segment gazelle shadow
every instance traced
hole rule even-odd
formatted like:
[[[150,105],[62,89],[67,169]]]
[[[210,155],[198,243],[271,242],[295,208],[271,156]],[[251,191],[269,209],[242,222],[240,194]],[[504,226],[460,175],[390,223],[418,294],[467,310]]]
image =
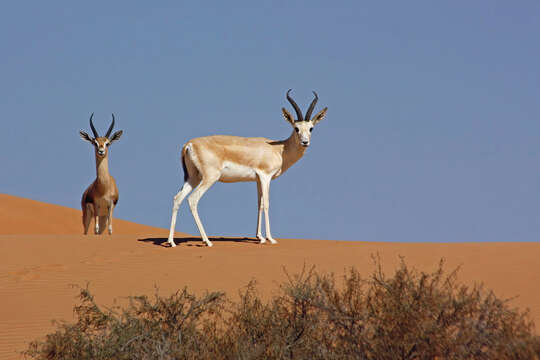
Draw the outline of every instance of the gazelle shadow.
[[[210,242],[239,242],[253,244],[259,244],[259,240],[255,238],[241,237],[209,237]],[[174,240],[176,245],[187,243],[186,246],[207,247],[202,241],[200,237],[183,237],[181,238],[175,238]],[[156,246],[167,247],[171,247],[168,242],[168,238],[144,238],[142,239],[138,239],[139,242],[150,243]],[[194,244],[190,243],[194,242]]]

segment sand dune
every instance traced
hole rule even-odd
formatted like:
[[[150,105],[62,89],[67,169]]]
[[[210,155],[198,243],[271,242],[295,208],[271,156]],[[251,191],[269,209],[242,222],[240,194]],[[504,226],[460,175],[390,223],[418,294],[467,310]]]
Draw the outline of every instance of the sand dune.
[[[47,234],[82,234],[82,212],[78,210],[66,207],[18,197],[5,194],[0,194],[0,234],[38,234],[42,235]],[[135,234],[143,232],[151,233],[157,231],[164,230],[159,228],[143,225],[124,220],[114,219],[113,224],[115,234]]]
[[[262,294],[268,297],[285,278],[284,267],[290,272],[299,272],[304,264],[315,265],[320,271],[331,271],[341,274],[346,267],[354,266],[367,275],[373,270],[371,255],[378,253],[388,274],[399,264],[399,255],[404,256],[408,264],[423,270],[434,270],[441,257],[445,258],[449,269],[462,265],[459,278],[466,283],[483,282],[500,297],[520,296],[511,303],[520,308],[528,307],[535,322],[540,325],[540,291],[536,286],[540,281],[540,243],[472,243],[450,244],[424,243],[384,243],[280,239],[278,245],[259,245],[254,239],[232,238],[213,238],[214,248],[202,246],[200,239],[177,233],[177,248],[165,247],[167,230],[116,220],[114,236],[81,236],[80,211],[0,194],[0,330],[0,359],[21,358],[16,352],[23,350],[29,341],[50,332],[52,319],[73,320],[72,309],[77,291],[71,284],[84,285],[88,282],[99,303],[109,306],[115,298],[146,293],[152,294],[156,285],[164,295],[187,285],[192,291],[223,290],[233,296],[252,279],[257,279]]]

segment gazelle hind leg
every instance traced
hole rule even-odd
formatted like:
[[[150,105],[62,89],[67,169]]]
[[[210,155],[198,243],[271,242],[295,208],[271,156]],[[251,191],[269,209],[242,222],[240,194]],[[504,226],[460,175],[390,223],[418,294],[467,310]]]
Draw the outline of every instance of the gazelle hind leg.
[[[174,196],[173,201],[173,205],[171,222],[170,231],[168,239],[168,242],[172,248],[176,246],[174,242],[174,235],[177,217],[178,212],[179,208],[186,196],[190,193],[194,186],[197,186],[196,181],[191,181],[196,185],[192,185],[190,182],[191,178],[187,180],[183,185],[180,191]]]
[[[260,176],[263,196],[263,206],[265,217],[266,239],[269,240],[271,244],[277,244],[277,241],[272,237],[270,228],[269,213],[269,190],[270,186],[271,176],[263,175],[265,176]]]
[[[257,226],[256,233],[256,237],[260,240],[260,244],[264,244],[266,242],[266,238],[262,235],[262,233],[261,229],[262,223],[263,201],[262,191],[261,184],[259,177],[258,176],[256,181],[257,185],[258,209]]]
[[[193,216],[200,233],[202,239],[209,247],[214,246],[209,240],[198,214],[198,203],[201,198],[204,194],[219,178],[219,173],[211,176],[204,176],[200,183],[191,194],[188,198],[188,202]]]

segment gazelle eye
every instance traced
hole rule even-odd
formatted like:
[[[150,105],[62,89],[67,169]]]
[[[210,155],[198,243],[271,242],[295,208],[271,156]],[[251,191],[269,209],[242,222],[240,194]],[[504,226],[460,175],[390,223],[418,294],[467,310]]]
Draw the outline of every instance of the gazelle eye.
[[[298,134],[299,131],[299,128],[297,127],[296,126],[295,130]]]
[[[312,132],[313,128],[310,128],[309,131]]]

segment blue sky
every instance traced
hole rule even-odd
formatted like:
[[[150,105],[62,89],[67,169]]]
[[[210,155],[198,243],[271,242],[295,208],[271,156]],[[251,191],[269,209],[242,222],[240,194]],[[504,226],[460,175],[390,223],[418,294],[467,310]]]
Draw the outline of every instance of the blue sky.
[[[125,135],[111,147],[110,168],[121,190],[116,217],[168,228],[173,197],[184,180],[179,160],[180,147],[191,138],[215,133],[285,139],[292,130],[280,115],[282,105],[290,109],[284,94],[291,87],[295,99],[304,110],[316,89],[320,98],[316,111],[328,105],[328,116],[315,128],[308,153],[283,176],[272,182],[270,210],[273,237],[334,239],[376,241],[537,241],[540,233],[540,16],[539,1],[370,2],[348,1],[197,2],[139,2],[7,1],[0,4],[0,104],[2,124],[0,192],[78,208],[81,194],[96,175],[92,147],[77,136],[80,129],[89,131],[88,118],[93,111],[97,130],[106,131],[112,111]],[[256,225],[256,188],[255,183],[217,184],[200,200],[199,211],[207,232],[213,236],[254,236]],[[179,212],[177,230],[199,235],[186,203]]]

